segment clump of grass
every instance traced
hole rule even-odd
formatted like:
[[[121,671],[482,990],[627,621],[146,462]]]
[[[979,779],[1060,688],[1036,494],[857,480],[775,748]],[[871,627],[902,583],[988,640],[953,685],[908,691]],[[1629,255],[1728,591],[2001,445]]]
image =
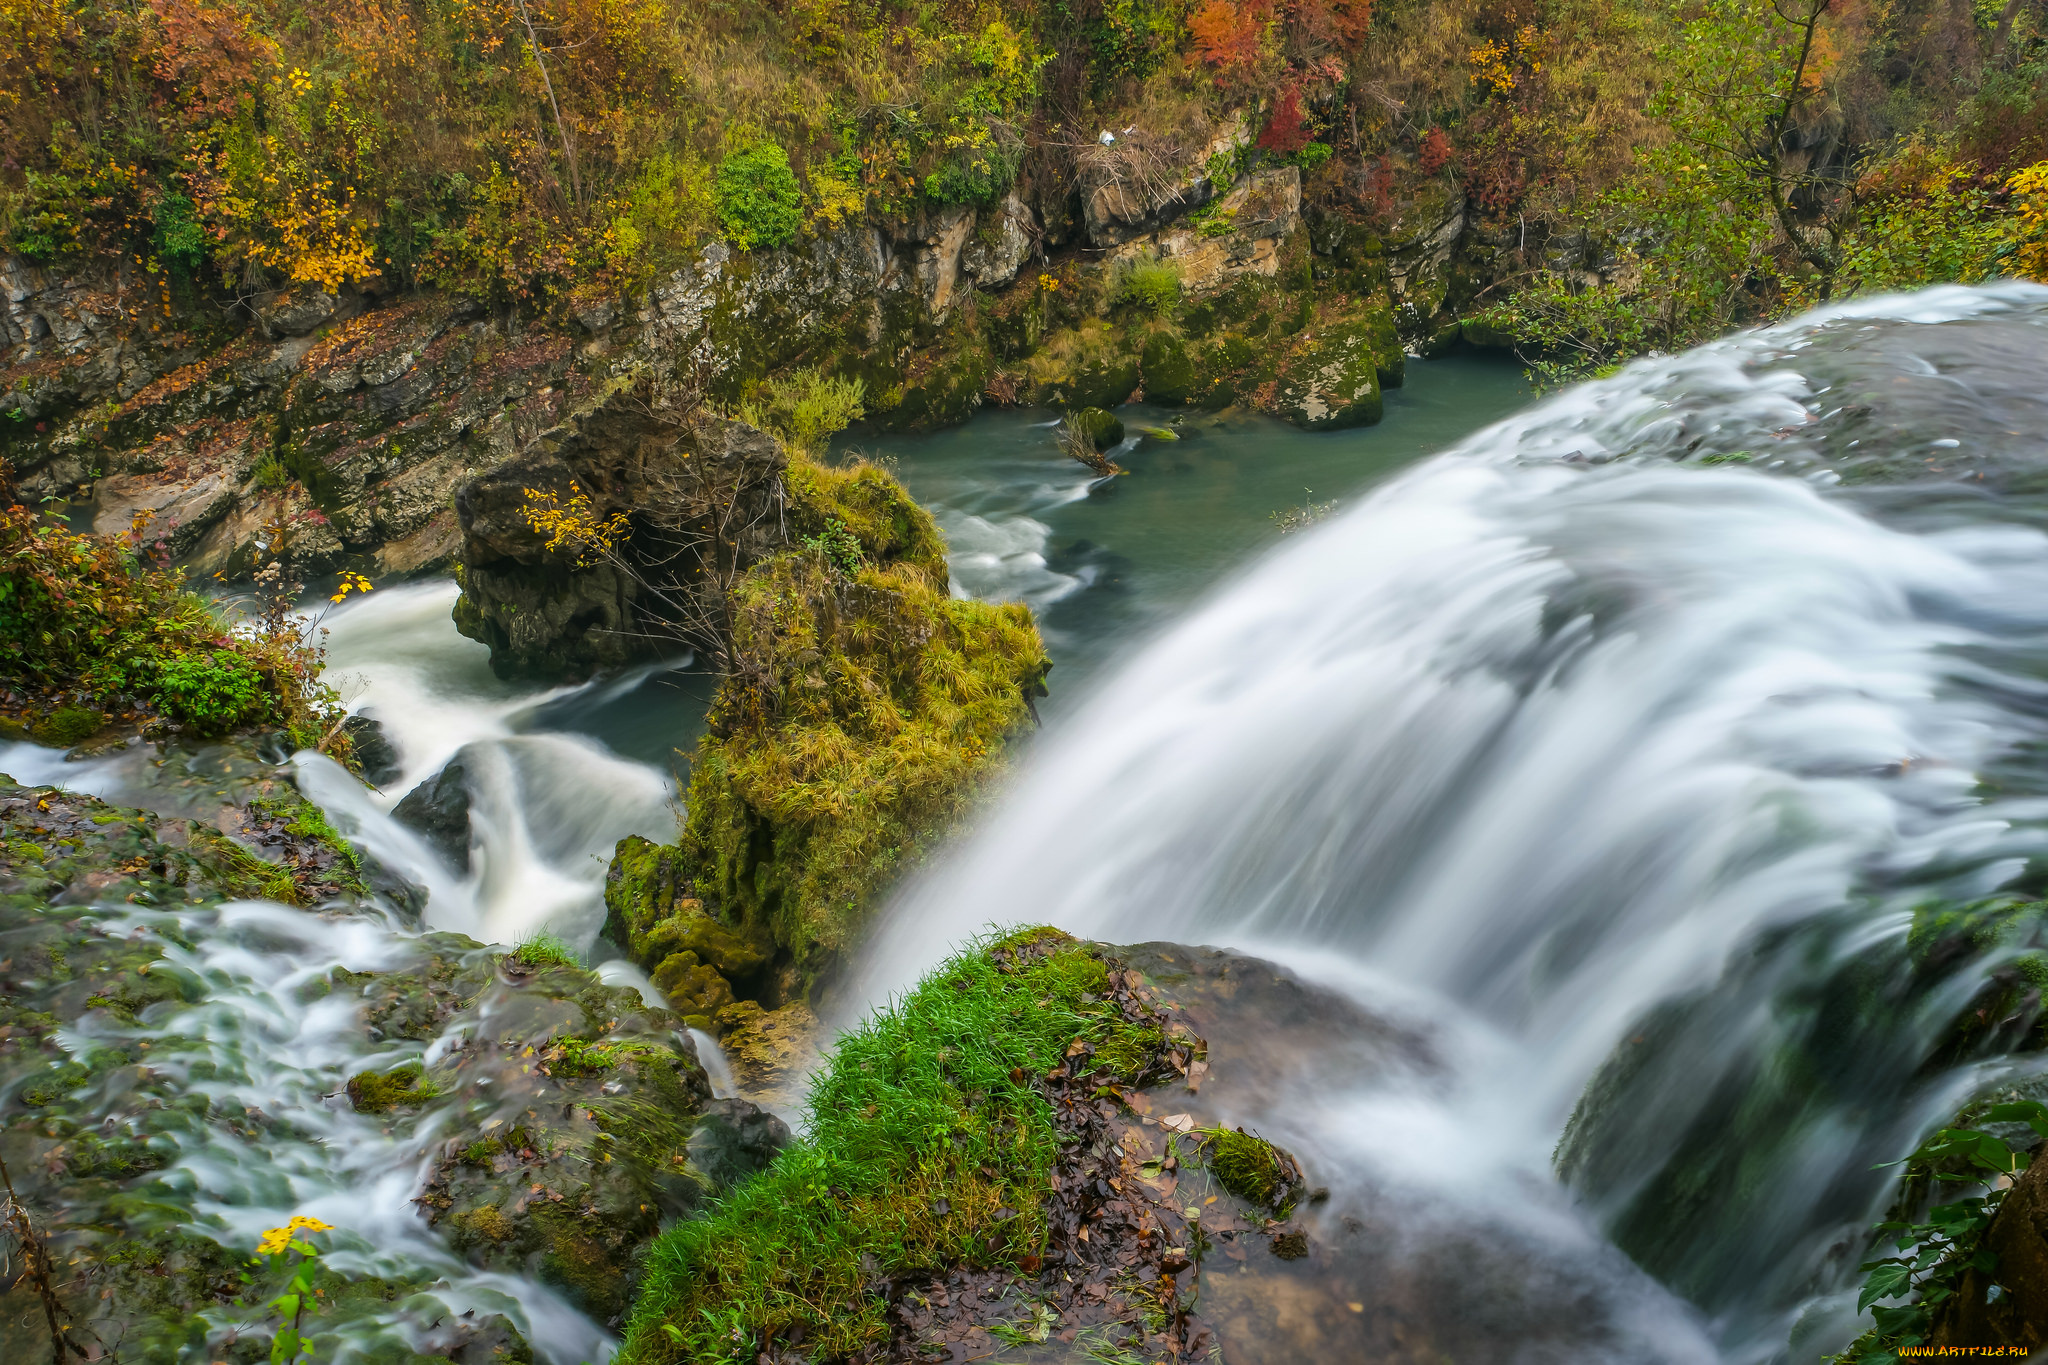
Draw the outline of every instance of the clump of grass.
[[[566,942],[546,931],[539,931],[520,941],[509,955],[512,960],[531,968],[541,968],[551,966],[576,967],[582,965],[579,956]]]
[[[1112,304],[1155,317],[1165,317],[1179,306],[1182,289],[1181,272],[1177,264],[1142,253],[1122,267],[1114,288]]]
[[[804,368],[780,378],[766,380],[732,413],[737,419],[776,436],[793,454],[815,458],[824,452],[832,436],[864,415],[866,391],[864,381],[827,375],[815,368]]]
[[[950,1266],[1013,1266],[1042,1248],[1046,1234],[1043,1209],[1059,1149],[1052,1107],[1032,1082],[1059,1063],[1077,1038],[1111,1049],[1133,1025],[1095,998],[1106,985],[1107,969],[1089,947],[1050,930],[985,940],[936,969],[906,995],[845,1036],[809,1098],[805,1141],[785,1150],[768,1170],[727,1198],[708,1218],[675,1225],[654,1244],[619,1362],[626,1365],[753,1358],[761,1343],[802,1328],[815,1358],[837,1360],[887,1336],[885,1286],[892,1276]]]

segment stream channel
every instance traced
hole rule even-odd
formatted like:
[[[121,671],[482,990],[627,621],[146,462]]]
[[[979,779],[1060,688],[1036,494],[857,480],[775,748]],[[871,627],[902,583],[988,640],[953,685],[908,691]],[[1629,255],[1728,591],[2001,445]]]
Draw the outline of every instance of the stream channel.
[[[947,434],[849,442],[888,460],[948,533],[957,591],[1031,602],[1056,662],[1043,729],[993,812],[885,910],[844,1012],[898,990],[987,923],[1053,923],[1093,938],[1219,944],[1279,961],[1429,1039],[1430,1069],[1298,1091],[1259,1121],[1332,1188],[1319,1220],[1398,1216],[1417,1257],[1442,1254],[1434,1225],[1488,1238],[1524,1270],[1506,1295],[1597,1284],[1610,1344],[1584,1360],[1810,1361],[1855,1335],[1854,1269],[1896,1174],[1878,1168],[1987,1086],[2039,1091],[2039,1063],[2013,1055],[1941,1062],[1944,1029],[2010,947],[1909,993],[1913,912],[1928,901],[2040,896],[2048,844],[2048,290],[2007,285],[1854,302],[1531,401],[1515,368],[1474,356],[1413,365],[1378,428],[1314,436],[1234,414],[1181,416],[1175,441],[1139,437],[1116,455],[1130,473],[1101,483],[1057,454],[1045,412],[990,412]],[[428,886],[430,924],[508,943],[544,928],[588,948],[603,917],[598,883],[616,838],[674,830],[674,750],[695,740],[710,680],[681,666],[543,692],[500,683],[449,622],[452,582],[387,586],[330,618],[332,679],[392,734],[404,775],[369,793],[321,757],[298,756],[301,787],[379,858]],[[384,947],[309,927],[291,962],[196,942],[228,1015],[265,1019],[287,1042],[244,1047],[240,1075],[273,1114],[305,1115],[303,1150],[190,1155],[177,1168],[197,1215],[252,1229],[306,1209],[394,1255],[448,1261],[452,1296],[506,1303],[546,1357],[570,1363],[602,1352],[601,1335],[538,1290],[468,1275],[405,1217],[416,1160],[317,1103],[352,1059],[295,1047],[279,973]],[[460,750],[473,776],[474,871],[453,879],[387,810]],[[0,750],[0,770],[127,800],[148,781],[142,751],[76,764],[22,745]],[[1339,506],[1310,531],[1280,539],[1272,514],[1326,498]],[[1168,426],[1175,414],[1126,408],[1127,424]]]

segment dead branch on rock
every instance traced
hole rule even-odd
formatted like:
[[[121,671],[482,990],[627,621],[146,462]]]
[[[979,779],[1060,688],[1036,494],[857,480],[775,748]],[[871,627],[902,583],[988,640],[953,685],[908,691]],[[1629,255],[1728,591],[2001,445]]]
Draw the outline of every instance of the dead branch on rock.
[[[82,1358],[87,1353],[65,1335],[69,1327],[59,1320],[71,1316],[58,1297],[52,1283],[52,1265],[47,1246],[47,1237],[17,1194],[4,1160],[0,1160],[0,1186],[4,1186],[6,1200],[0,1206],[0,1228],[5,1230],[0,1239],[0,1288],[10,1288],[27,1278],[42,1304],[51,1340],[53,1365],[63,1365],[67,1346]],[[16,1270],[16,1256],[20,1256],[21,1270]]]

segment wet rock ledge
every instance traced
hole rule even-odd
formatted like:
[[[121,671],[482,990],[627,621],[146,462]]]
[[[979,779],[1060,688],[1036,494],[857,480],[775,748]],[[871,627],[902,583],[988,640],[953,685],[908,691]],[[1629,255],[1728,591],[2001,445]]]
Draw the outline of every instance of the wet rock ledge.
[[[1666,1356],[1635,1327],[1633,1294],[1656,1292],[1615,1258],[1561,1259],[1473,1208],[1430,1206],[1296,1143],[1319,1140],[1291,1111],[1303,1096],[1345,1087],[1426,1084],[1439,1072],[1429,1040],[1270,964],[1211,949],[1093,944],[1042,928],[988,940],[937,968],[899,1002],[843,1036],[811,1087],[805,1137],[708,1217],[675,1224],[655,1242],[621,1356],[622,1365],[738,1359],[766,1362],[1120,1362],[1223,1359],[1234,1365],[1292,1365],[1311,1360],[1651,1361]]]
[[[685,1217],[768,1162],[789,1136],[780,1121],[742,1100],[717,1100],[679,1018],[539,947],[502,954],[455,934],[417,934],[344,898],[315,911],[240,899],[271,896],[280,873],[311,879],[311,855],[268,862],[209,826],[0,779],[0,1154],[55,1266],[51,1307],[86,1359],[263,1361],[278,1323],[265,1270],[245,1284],[257,1230],[332,1198],[369,1199],[392,1171],[423,1171],[416,1211],[447,1235],[441,1250],[423,1227],[369,1243],[342,1230],[324,1240],[315,1349],[391,1361],[526,1361],[532,1354],[508,1316],[477,1307],[475,1271],[526,1274],[599,1322],[620,1322],[637,1282],[637,1260],[664,1220]],[[0,1360],[48,1359],[44,1306],[18,1259],[0,1294]]]

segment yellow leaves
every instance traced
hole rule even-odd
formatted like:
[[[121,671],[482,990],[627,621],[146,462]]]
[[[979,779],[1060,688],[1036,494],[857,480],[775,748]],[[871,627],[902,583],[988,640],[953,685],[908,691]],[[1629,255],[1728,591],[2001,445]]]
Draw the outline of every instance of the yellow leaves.
[[[2022,274],[2037,281],[2048,282],[2048,160],[2023,169],[2012,176],[2006,183],[2018,214],[2017,235],[2019,242],[2015,263]]]
[[[866,194],[856,174],[845,174],[830,162],[812,165],[808,172],[811,201],[810,213],[813,223],[821,223],[829,228],[836,228],[849,219],[859,218],[866,210]]]
[[[337,591],[331,595],[329,600],[334,603],[340,603],[352,592],[362,594],[373,590],[373,584],[364,575],[344,570],[339,576]]]
[[[552,493],[530,488],[522,489],[525,518],[535,534],[545,537],[545,548],[551,553],[567,548],[574,550],[577,567],[586,567],[613,553],[617,543],[629,533],[629,519],[623,511],[599,519],[588,495],[576,488],[565,504]]]

